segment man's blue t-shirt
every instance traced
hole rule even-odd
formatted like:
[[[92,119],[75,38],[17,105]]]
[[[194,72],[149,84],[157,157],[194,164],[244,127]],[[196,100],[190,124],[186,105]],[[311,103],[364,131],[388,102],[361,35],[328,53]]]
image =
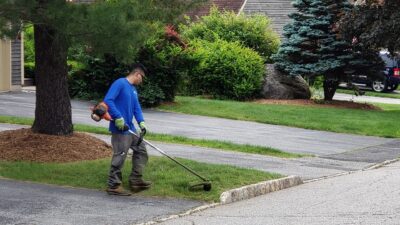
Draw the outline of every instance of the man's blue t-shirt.
[[[144,120],[141,107],[139,103],[137,90],[136,90],[135,86],[131,85],[126,78],[121,78],[113,82],[105,97],[104,101],[108,106],[108,111],[112,118],[115,119],[123,117],[130,130],[136,131],[133,122],[133,118],[134,116],[138,124]],[[111,120],[109,127],[109,132],[116,133],[125,134],[130,133],[127,131],[122,131],[118,130],[115,126],[115,122]]]

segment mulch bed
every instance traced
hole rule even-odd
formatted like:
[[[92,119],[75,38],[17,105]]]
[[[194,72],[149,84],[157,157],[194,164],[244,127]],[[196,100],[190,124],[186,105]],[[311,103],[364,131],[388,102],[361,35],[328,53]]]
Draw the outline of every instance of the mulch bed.
[[[361,103],[346,101],[341,101],[337,100],[329,101],[317,102],[313,100],[301,99],[288,100],[266,99],[259,99],[254,101],[255,103],[264,104],[270,104],[291,105],[303,105],[320,107],[337,108],[355,109],[372,110],[380,110],[382,109],[378,107],[371,104],[365,103]]]
[[[49,162],[71,162],[85,160],[93,160],[101,158],[110,157],[112,154],[112,147],[103,141],[84,133],[74,132],[74,134],[69,136],[59,136],[33,133],[30,129],[23,128],[25,129],[11,130],[0,132],[0,160],[13,161]]]

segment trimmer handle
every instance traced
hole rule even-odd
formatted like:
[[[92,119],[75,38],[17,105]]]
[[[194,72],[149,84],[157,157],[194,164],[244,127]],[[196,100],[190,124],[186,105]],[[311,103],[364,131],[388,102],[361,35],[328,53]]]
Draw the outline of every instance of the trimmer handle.
[[[131,131],[130,130],[128,125],[125,124],[124,127],[123,131],[130,131],[134,136],[135,134],[139,139],[137,143],[135,144],[138,146],[142,143],[143,139],[147,132],[146,129],[142,130],[139,135],[133,133],[135,132]]]

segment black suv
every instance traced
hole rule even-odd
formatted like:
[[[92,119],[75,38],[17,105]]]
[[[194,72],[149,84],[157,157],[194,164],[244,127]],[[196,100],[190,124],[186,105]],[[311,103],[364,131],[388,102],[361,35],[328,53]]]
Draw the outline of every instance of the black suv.
[[[372,88],[375,92],[391,92],[397,89],[400,82],[400,58],[392,57],[389,53],[385,51],[381,51],[380,56],[385,63],[385,67],[384,71],[376,77],[372,78],[368,77],[364,75],[356,75],[352,76],[352,81],[355,85],[364,86]]]

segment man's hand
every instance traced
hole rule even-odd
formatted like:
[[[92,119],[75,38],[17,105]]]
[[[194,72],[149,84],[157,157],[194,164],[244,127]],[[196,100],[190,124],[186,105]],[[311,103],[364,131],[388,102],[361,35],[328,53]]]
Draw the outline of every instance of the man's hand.
[[[141,133],[143,133],[143,137],[145,135],[147,131],[145,122],[143,121],[139,123],[139,126],[141,130]]]
[[[124,118],[120,117],[122,118],[115,119],[115,125],[117,129],[123,131],[125,126],[125,123]]]

